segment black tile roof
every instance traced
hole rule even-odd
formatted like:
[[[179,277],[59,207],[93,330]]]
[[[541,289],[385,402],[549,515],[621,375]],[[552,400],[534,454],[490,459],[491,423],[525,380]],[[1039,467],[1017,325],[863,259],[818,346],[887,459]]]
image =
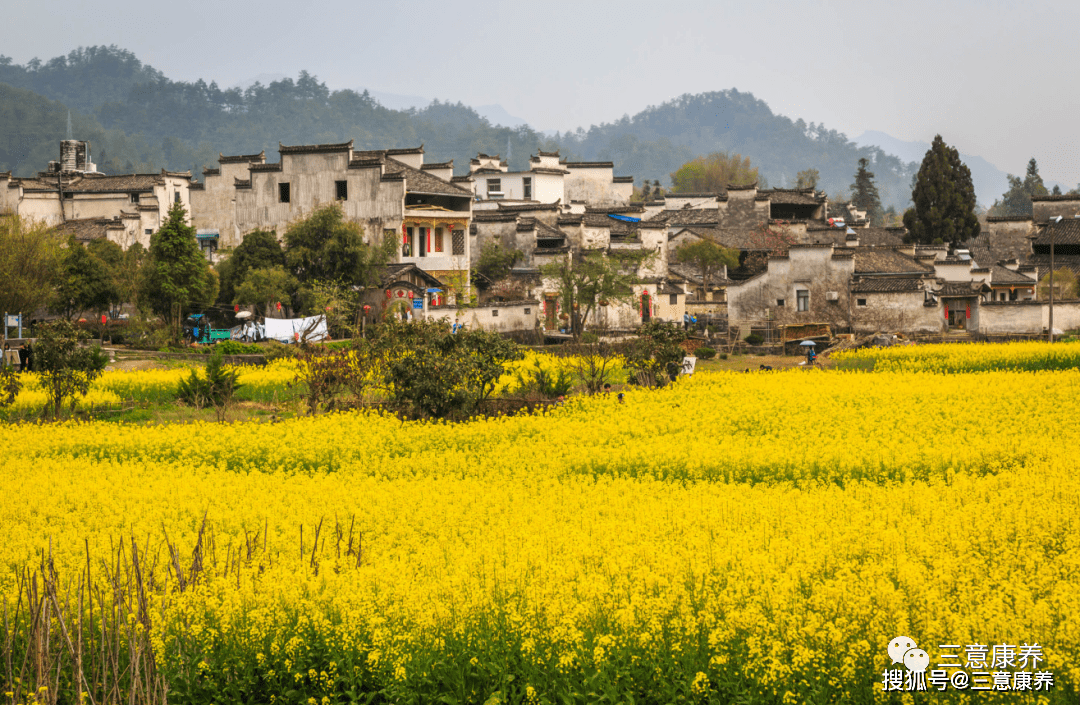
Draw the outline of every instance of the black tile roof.
[[[124,225],[120,219],[96,218],[89,218],[85,219],[70,219],[60,224],[55,227],[56,232],[65,237],[73,235],[78,242],[87,242],[98,239],[105,239],[109,230],[124,230]]]
[[[351,151],[355,140],[350,140],[345,143],[335,143],[311,145],[286,146],[279,143],[278,154],[322,153],[347,151]]]
[[[218,164],[235,163],[260,162],[265,161],[265,150],[257,154],[245,155],[239,155],[227,156],[219,153]]]
[[[990,267],[991,281],[991,286],[1024,284],[1033,285],[1036,283],[1034,279],[1016,271],[1011,270],[999,264],[995,264]]]
[[[924,264],[894,249],[888,248],[866,248],[860,247],[855,249],[855,274],[888,274],[911,273],[919,274],[933,271],[933,267]]]
[[[560,164],[564,167],[570,169],[610,168],[614,168],[613,162],[573,162],[561,161]]]
[[[1055,245],[1075,245],[1080,244],[1080,219],[1072,218],[1064,218],[1059,222],[1052,221],[1040,227],[1037,234],[1032,240],[1033,245],[1050,247],[1052,240]]]
[[[825,200],[825,195],[816,195],[813,189],[778,189],[764,190],[759,192],[759,196],[764,195],[768,197],[771,203],[775,204],[796,205],[819,205],[823,204]]]
[[[387,158],[384,169],[384,177],[401,175],[406,181],[406,190],[411,193],[441,195],[458,196],[471,198],[474,194],[471,190],[462,188],[452,183],[420,170],[409,166],[392,158]]]
[[[926,283],[924,279],[916,277],[860,277],[855,280],[851,289],[851,293],[887,293],[920,292],[925,291]]]

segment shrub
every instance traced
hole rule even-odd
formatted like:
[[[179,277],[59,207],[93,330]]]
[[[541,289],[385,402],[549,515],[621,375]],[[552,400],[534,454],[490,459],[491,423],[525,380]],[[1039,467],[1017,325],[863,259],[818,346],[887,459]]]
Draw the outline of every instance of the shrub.
[[[716,352],[713,348],[705,346],[701,346],[696,349],[695,353],[698,358],[705,360],[711,359],[716,356]]]
[[[37,340],[33,347],[33,370],[39,373],[41,385],[48,395],[48,407],[54,419],[59,419],[65,401],[70,400],[73,407],[76,394],[85,396],[94,380],[101,374],[108,362],[108,356],[97,346],[81,346],[79,333],[70,321],[58,320],[37,326]]]
[[[263,353],[262,348],[255,344],[242,343],[238,341],[230,340],[225,340],[216,344],[216,349],[220,350],[225,355],[258,354]]]
[[[632,342],[627,355],[627,365],[636,372],[638,384],[647,387],[663,386],[668,378],[672,380],[677,378],[685,352],[681,345],[687,336],[681,327],[659,322],[650,322],[640,327],[638,337]]]
[[[724,352],[720,352],[722,353],[719,353],[718,358],[722,360],[727,360],[728,358],[728,353]]]
[[[759,334],[755,333],[751,333],[745,337],[744,341],[750,345],[759,345],[764,342],[764,338]]]
[[[179,399],[199,409],[210,406],[214,408],[219,422],[224,420],[227,408],[231,403],[236,392],[241,386],[238,382],[239,372],[234,369],[227,369],[223,363],[223,352],[218,348],[208,359],[204,371],[204,375],[200,376],[196,370],[192,370],[189,377],[180,381],[178,392]]]

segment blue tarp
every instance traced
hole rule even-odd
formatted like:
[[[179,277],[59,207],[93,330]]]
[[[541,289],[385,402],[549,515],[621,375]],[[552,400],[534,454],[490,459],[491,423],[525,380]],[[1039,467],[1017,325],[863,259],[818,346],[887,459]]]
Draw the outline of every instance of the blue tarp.
[[[641,219],[628,216],[621,215],[615,214],[608,214],[608,217],[617,220],[630,223],[637,223],[641,222]]]

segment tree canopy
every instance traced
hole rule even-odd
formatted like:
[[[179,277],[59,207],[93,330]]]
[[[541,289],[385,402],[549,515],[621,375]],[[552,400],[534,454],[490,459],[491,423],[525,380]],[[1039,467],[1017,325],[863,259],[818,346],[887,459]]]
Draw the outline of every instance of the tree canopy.
[[[63,257],[61,237],[43,223],[22,218],[16,215],[0,215],[0,281],[4,282],[0,290],[0,307],[10,313],[31,313],[40,307],[49,305],[53,301],[55,273],[59,270]]]
[[[976,199],[969,169],[960,159],[958,151],[944,142],[941,136],[937,135],[923,160],[916,179],[912,196],[914,206],[905,213],[903,221],[909,233],[908,238],[917,243],[930,244],[939,239],[944,242],[956,244],[976,236],[981,229],[975,213]]]
[[[1031,158],[1027,166],[1025,176],[1023,180],[1011,174],[1008,175],[1009,189],[1000,199],[995,201],[989,212],[990,216],[1030,216],[1033,212],[1032,196],[1045,196],[1049,193],[1038,171],[1038,166],[1035,159]]]
[[[698,157],[684,164],[675,172],[670,175],[675,193],[718,193],[725,192],[729,186],[746,186],[758,182],[758,169],[751,166],[749,157],[742,157],[738,154],[721,152],[716,152],[704,157]]]
[[[873,226],[881,225],[883,218],[883,210],[877,187],[874,182],[874,173],[868,170],[869,160],[865,158],[860,158],[855,176],[855,181],[850,187],[852,196],[851,204],[860,211],[865,211],[868,219]]]
[[[378,284],[379,268],[388,262],[394,251],[396,243],[379,237],[379,241],[371,244],[365,242],[362,229],[357,223],[346,221],[340,205],[335,203],[318,208],[308,217],[291,225],[285,233],[285,267],[303,284],[319,281],[334,281],[363,287]]]
[[[571,331],[577,340],[584,330],[584,323],[596,306],[603,302],[619,301],[629,303],[635,299],[633,285],[639,282],[637,268],[653,255],[646,253],[623,251],[609,255],[598,251],[592,251],[545,265],[540,268],[542,276],[553,280],[558,290],[563,312],[569,314]]]
[[[152,310],[174,326],[196,307],[209,305],[215,300],[218,289],[218,278],[198,245],[195,229],[187,224],[186,211],[181,203],[174,203],[168,212],[166,221],[159,230],[152,235],[148,262],[144,270],[142,296]],[[174,305],[179,305],[179,320],[173,309]]]
[[[707,296],[711,289],[712,278],[725,266],[734,269],[739,265],[739,251],[724,247],[710,240],[703,239],[694,242],[681,245],[676,251],[676,261],[689,264],[697,269],[702,277],[703,293]]]

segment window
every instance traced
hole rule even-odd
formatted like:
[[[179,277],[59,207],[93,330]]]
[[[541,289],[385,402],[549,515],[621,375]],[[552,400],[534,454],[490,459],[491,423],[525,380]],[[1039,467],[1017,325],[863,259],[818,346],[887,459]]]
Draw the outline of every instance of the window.
[[[181,201],[181,195],[179,191],[178,191],[174,193],[174,203],[180,203]]]
[[[783,299],[776,299],[777,307],[784,307],[785,305],[785,300]]]
[[[336,199],[340,201],[348,200],[348,186],[347,181],[342,180],[340,181],[335,181],[336,195]]]
[[[857,306],[861,307],[865,307],[867,304],[867,299],[863,298],[858,298],[856,304],[857,302]]]
[[[804,312],[809,310],[809,306],[810,292],[807,290],[799,290],[796,292],[797,300],[797,311]]]
[[[73,199],[74,195],[72,191],[66,191],[68,192],[64,192],[64,199]]]
[[[443,228],[436,228],[434,232],[433,252],[443,252]]]
[[[494,193],[501,195],[501,179],[487,179],[487,190],[489,197]]]
[[[140,200],[140,194],[136,193],[131,193],[130,196],[130,202],[133,204],[138,204]]]
[[[279,203],[291,203],[291,192],[290,183],[279,183]]]
[[[523,177],[523,199],[532,199],[532,177]]]
[[[465,256],[465,234],[464,230],[454,230],[452,234],[452,255],[457,256]]]
[[[499,312],[496,308],[495,310],[492,310],[492,317],[498,317]]]
[[[402,250],[402,257],[412,257],[412,245],[414,237],[414,228],[410,227],[407,230],[407,234]]]
[[[153,234],[153,230],[148,228],[144,230],[144,234],[147,235],[151,235]]]
[[[678,295],[676,294],[670,294],[669,297],[669,305],[674,306],[676,306],[678,302]]]
[[[527,315],[531,314],[531,308],[524,308],[524,315]]]

